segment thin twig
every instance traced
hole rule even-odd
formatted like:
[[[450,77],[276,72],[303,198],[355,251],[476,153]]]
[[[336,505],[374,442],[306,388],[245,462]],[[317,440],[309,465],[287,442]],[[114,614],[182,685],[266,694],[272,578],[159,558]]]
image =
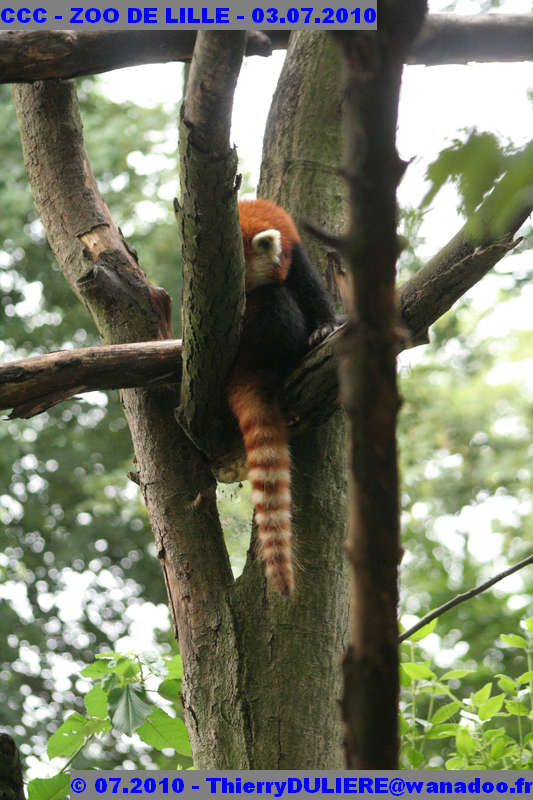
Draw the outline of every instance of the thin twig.
[[[533,554],[496,575],[492,578],[476,587],[468,591],[458,595],[429,614],[421,619],[417,624],[403,633],[399,638],[400,643],[404,641],[426,625],[452,608],[473,597],[481,593],[503,579],[533,562]]]

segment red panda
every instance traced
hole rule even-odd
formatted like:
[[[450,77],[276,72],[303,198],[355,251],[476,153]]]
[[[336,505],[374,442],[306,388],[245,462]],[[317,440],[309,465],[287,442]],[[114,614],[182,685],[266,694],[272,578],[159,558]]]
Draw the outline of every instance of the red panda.
[[[284,596],[294,592],[294,573],[291,540],[290,460],[287,428],[278,402],[278,392],[284,379],[296,366],[310,346],[332,330],[335,323],[333,306],[319,278],[304,253],[294,222],[285,210],[266,200],[240,201],[239,212],[245,259],[246,306],[239,350],[227,387],[229,405],[238,421],[244,442],[255,510],[259,545],[264,562],[268,588]]]

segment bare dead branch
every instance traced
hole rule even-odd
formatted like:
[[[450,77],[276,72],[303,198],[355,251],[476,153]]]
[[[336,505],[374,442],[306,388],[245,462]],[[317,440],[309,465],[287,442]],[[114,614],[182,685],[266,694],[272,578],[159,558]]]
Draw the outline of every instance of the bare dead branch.
[[[177,384],[181,374],[181,339],[97,347],[51,353],[0,365],[0,408],[13,408],[10,418],[29,418],[64,400],[82,392],[154,385],[163,382]]]
[[[74,77],[100,73],[124,67],[143,64],[191,60],[197,31],[120,31],[78,32],[64,30],[31,32],[14,30],[0,32],[0,83],[28,82],[41,79]],[[409,54],[408,63],[433,65],[457,63],[531,60],[533,56],[533,20],[531,15],[477,15],[468,17],[449,14],[428,15],[424,28]],[[270,56],[273,49],[287,49],[290,31],[275,30],[249,32],[245,55]]]
[[[439,607],[423,618],[399,637],[399,641],[402,642],[408,639],[415,633],[442,615],[449,610],[466,601],[480,594],[488,589],[508,576],[533,563],[533,555],[531,555],[505,570],[500,572],[490,579],[472,589],[457,595],[452,599]]]
[[[396,427],[399,398],[396,384],[397,316],[394,267],[398,256],[396,190],[404,167],[396,151],[395,141],[401,74],[406,54],[422,24],[426,10],[426,0],[390,0],[381,4],[379,31],[372,38],[346,32],[334,34],[341,47],[345,61],[344,93],[345,174],[350,202],[350,224],[341,248],[353,280],[349,306],[352,310],[343,334],[339,356],[339,381],[342,402],[348,415],[349,445],[348,457],[349,521],[346,547],[352,570],[352,614],[350,643],[343,663],[344,687],[342,702],[346,767],[350,769],[396,769],[398,757],[397,711],[398,695],[397,608],[398,599],[397,572],[400,551]]]
[[[240,227],[238,221],[236,179],[237,153],[230,145],[230,131],[233,96],[243,56],[246,37],[245,31],[212,32],[199,31],[181,112],[180,134],[181,198],[177,213],[182,243],[183,295],[183,368],[180,401],[177,418],[187,434],[203,452],[212,457],[223,449],[219,441],[228,425],[214,423],[228,410],[223,391],[238,347],[241,321],[244,310],[244,260]]]

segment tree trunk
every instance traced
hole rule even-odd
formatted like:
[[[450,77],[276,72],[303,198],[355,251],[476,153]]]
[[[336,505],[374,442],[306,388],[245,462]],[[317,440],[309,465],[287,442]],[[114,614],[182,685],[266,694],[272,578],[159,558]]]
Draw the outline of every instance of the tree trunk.
[[[289,668],[296,679],[288,685],[292,707],[292,719],[310,726],[297,731],[292,740],[296,749],[300,738],[303,752],[310,748],[308,759],[301,751],[299,763],[302,767],[330,769],[342,767],[343,762],[341,746],[342,734],[337,701],[343,688],[340,664],[346,643],[349,602],[348,584],[344,553],[344,541],[346,521],[344,415],[338,410],[327,422],[296,437],[292,444],[294,523],[297,557],[304,563],[301,580],[305,590],[305,607],[296,610],[289,646],[294,660]],[[340,55],[329,34],[298,32],[291,34],[287,57],[273,101],[265,136],[259,195],[273,200],[289,210],[297,222],[308,219],[335,231],[342,231],[346,220],[345,194],[338,169],[342,157]],[[311,261],[325,274],[328,264],[338,255],[303,230],[300,223],[300,232]],[[304,691],[297,689],[299,675],[310,676]],[[309,626],[304,642],[300,634],[303,619],[309,619]]]
[[[300,565],[295,600],[266,596],[263,567],[251,553],[242,577],[233,583],[215,504],[214,482],[205,459],[176,424],[173,413],[179,397],[174,387],[125,389],[121,394],[136,454],[139,482],[147,507],[169,595],[169,602],[184,664],[183,703],[197,769],[336,768],[342,766],[342,741],[338,705],[341,689],[340,662],[347,632],[348,596],[343,551],[346,506],[342,417],[338,411],[331,422],[300,437],[293,445],[294,534]],[[39,210],[57,260],[76,295],[87,305],[105,341],[117,343],[168,335],[163,297],[146,280],[112,222],[92,178],[84,149],[73,87],[63,82],[43,82],[30,86],[18,86],[15,91],[27,169]],[[317,151],[316,164],[289,157],[291,168],[307,178],[310,167],[318,177],[337,181],[332,168],[341,156],[337,116],[309,119],[320,97],[329,100],[336,87],[335,73],[315,88],[315,95],[296,102],[291,129],[286,132],[288,148],[298,151],[298,140],[312,128],[317,138],[337,135],[338,150],[324,166]],[[299,34],[289,55],[276,100],[281,108],[287,95],[291,104],[329,57],[337,58],[329,39]],[[306,192],[295,179],[293,193],[282,200],[298,217]],[[273,175],[286,168],[286,152],[268,162]],[[266,149],[279,135],[280,119],[271,118]],[[331,203],[320,220],[329,224],[337,211]],[[275,192],[263,180],[263,191],[280,201]],[[318,215],[318,207],[305,205],[306,214]],[[317,199],[331,198],[331,192],[315,192]],[[306,48],[306,58],[299,63],[300,46]]]

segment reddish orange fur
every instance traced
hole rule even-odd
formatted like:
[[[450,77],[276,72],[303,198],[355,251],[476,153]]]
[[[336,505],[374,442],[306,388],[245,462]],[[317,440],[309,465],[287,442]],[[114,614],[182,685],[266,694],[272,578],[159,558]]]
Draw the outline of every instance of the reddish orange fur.
[[[245,445],[256,517],[261,556],[265,563],[268,588],[280,594],[287,595],[294,593],[294,585],[291,540],[290,460],[286,426],[274,394],[262,380],[262,376],[236,370],[230,381],[228,395],[229,404],[239,423]]]
[[[294,578],[291,535],[290,459],[287,430],[276,395],[277,385],[275,376],[261,371],[253,372],[246,364],[246,341],[244,340],[228,385],[228,402],[238,421],[243,437],[247,458],[258,531],[258,539],[267,577],[268,588],[282,595],[291,595],[294,590]],[[300,240],[296,227],[287,212],[267,200],[240,201],[239,210],[246,266],[250,270],[254,257],[250,241],[260,232],[271,229],[280,231],[282,254],[280,267],[273,268],[273,277],[281,282],[285,280],[289,269],[293,244]],[[253,292],[247,302],[247,318],[252,320],[258,299]]]
[[[274,229],[280,231],[283,255],[279,277],[281,281],[285,280],[289,271],[292,245],[300,240],[295,224],[287,212],[273,203],[263,199],[258,199],[251,201],[240,201],[239,206],[239,215],[243,239],[245,261],[247,265],[253,257],[251,241],[255,235],[265,230]]]

